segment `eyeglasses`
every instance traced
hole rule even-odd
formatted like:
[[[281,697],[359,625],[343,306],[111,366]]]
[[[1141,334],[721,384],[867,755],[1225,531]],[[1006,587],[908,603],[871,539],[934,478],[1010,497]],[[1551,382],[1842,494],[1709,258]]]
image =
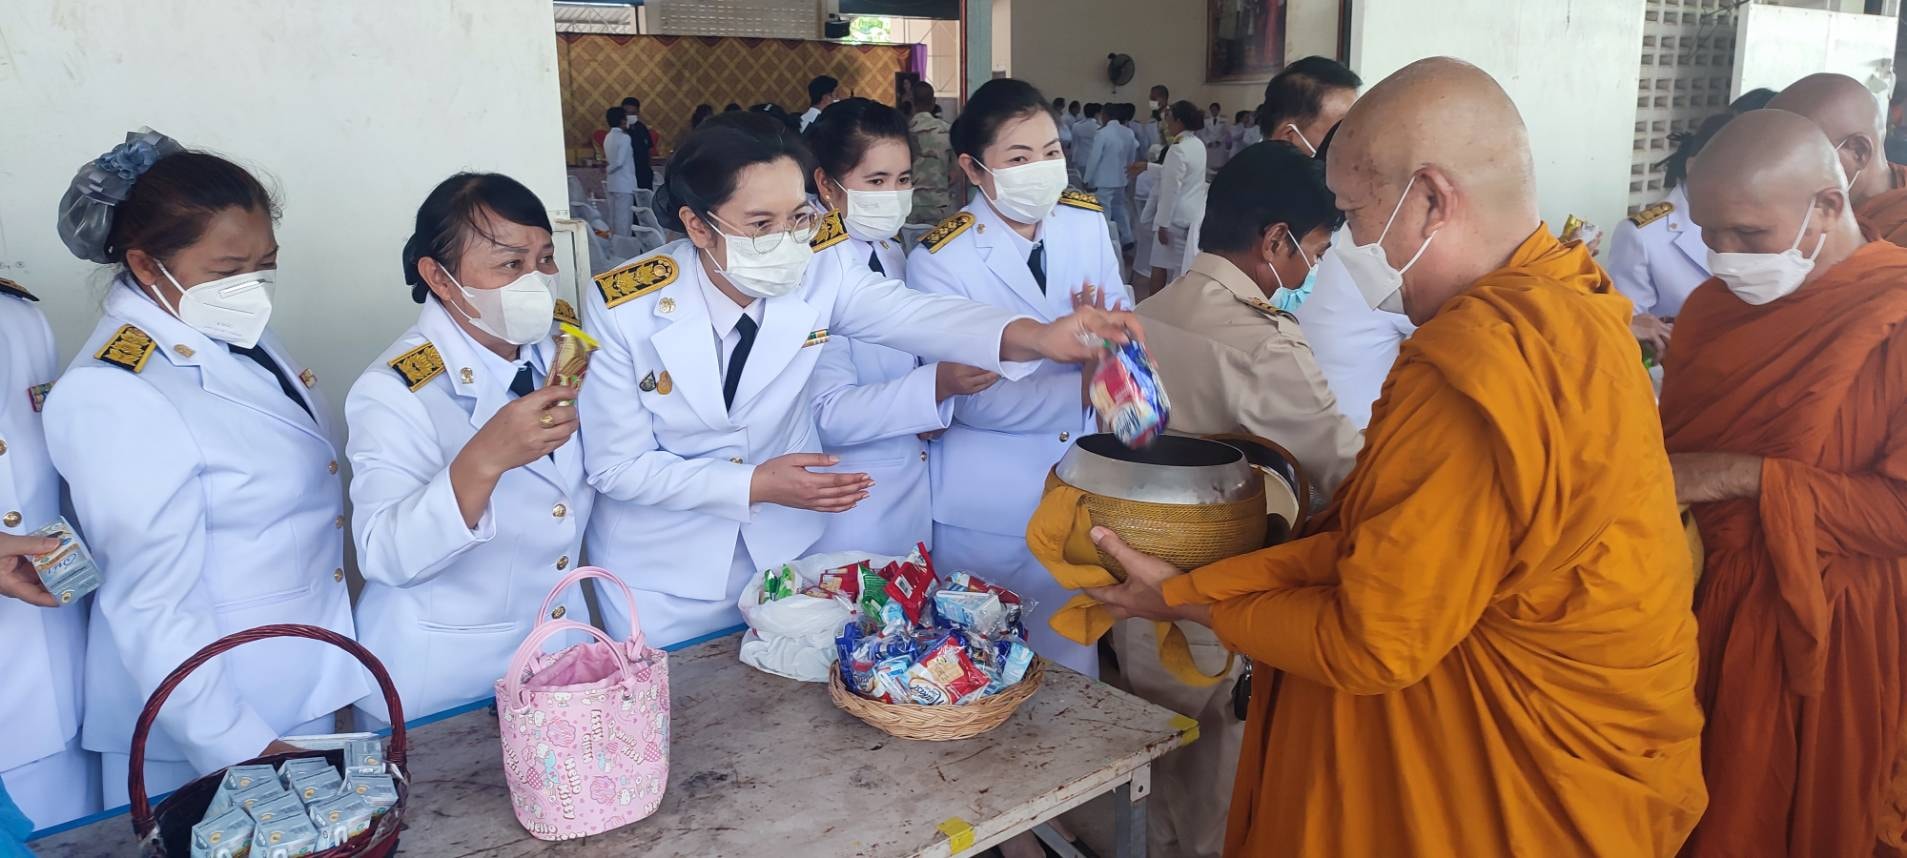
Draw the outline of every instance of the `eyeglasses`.
[[[756,253],[769,253],[779,248],[784,240],[792,240],[802,244],[810,242],[815,234],[820,214],[809,204],[790,217],[788,227],[780,228],[773,224],[755,231],[740,229],[710,213],[709,218],[717,223],[734,231],[733,233],[724,233],[725,237],[746,241]]]

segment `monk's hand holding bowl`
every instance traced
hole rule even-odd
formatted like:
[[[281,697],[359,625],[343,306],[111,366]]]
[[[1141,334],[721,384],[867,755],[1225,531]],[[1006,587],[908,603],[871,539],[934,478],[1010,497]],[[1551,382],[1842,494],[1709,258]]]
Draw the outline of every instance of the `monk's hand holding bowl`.
[[[1140,552],[1126,544],[1120,537],[1107,528],[1095,526],[1090,535],[1095,544],[1103,551],[1118,561],[1127,574],[1126,582],[1110,587],[1085,589],[1085,593],[1108,607],[1120,618],[1136,618],[1166,621],[1188,620],[1209,626],[1211,622],[1210,606],[1203,604],[1176,606],[1168,604],[1161,590],[1165,582],[1184,573],[1166,561]]]
[[[1674,478],[1677,501],[1681,503],[1703,503],[1745,498],[1759,497],[1763,458],[1746,454],[1715,452],[1696,453],[1676,453],[1669,456]]]

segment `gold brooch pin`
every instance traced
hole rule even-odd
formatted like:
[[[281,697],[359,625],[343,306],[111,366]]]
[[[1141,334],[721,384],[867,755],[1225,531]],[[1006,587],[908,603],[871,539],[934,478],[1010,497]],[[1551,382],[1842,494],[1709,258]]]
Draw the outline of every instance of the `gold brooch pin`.
[[[674,312],[676,306],[673,298],[665,297],[658,302],[658,311],[663,314],[669,314]]]
[[[189,359],[193,357],[195,353],[193,349],[186,345],[182,344],[176,344],[173,348],[176,354],[183,358]]]
[[[656,380],[656,391],[663,395],[668,395],[673,389],[672,381],[668,372],[664,371]]]
[[[466,367],[460,369],[460,377],[463,384],[470,384],[474,382],[474,373],[472,368]]]
[[[658,386],[656,375],[652,372],[643,377],[639,383],[639,389],[643,392],[652,392],[656,390]]]

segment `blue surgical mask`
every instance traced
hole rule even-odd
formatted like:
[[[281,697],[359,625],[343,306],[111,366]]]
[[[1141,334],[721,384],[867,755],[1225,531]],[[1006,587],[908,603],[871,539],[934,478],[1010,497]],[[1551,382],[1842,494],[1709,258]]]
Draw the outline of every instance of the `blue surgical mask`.
[[[1295,290],[1282,288],[1276,290],[1271,300],[1278,309],[1290,313],[1295,313],[1298,309],[1312,293],[1316,277],[1316,271],[1314,267],[1307,275],[1299,287]]]

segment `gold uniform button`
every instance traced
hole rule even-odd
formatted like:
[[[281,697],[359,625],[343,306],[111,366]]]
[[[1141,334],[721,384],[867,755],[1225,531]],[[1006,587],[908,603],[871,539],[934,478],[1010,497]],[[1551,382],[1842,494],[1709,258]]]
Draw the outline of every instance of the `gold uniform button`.
[[[0,440],[0,455],[4,455],[7,451],[7,447],[4,440]]]
[[[20,525],[22,520],[22,515],[17,511],[9,511],[4,517],[0,517],[0,523],[7,527],[16,527]]]
[[[333,577],[335,582],[342,582],[345,578],[344,570],[340,568],[334,570]]]
[[[920,460],[924,462],[928,461],[929,456],[927,451],[924,450],[920,452]]]
[[[1070,434],[1066,432],[1059,432],[1058,438],[1060,442],[1067,442],[1070,438]]]
[[[553,517],[560,519],[565,517],[568,512],[567,505],[558,502],[553,508],[552,513]]]
[[[551,619],[562,619],[567,613],[565,606],[559,605],[551,611]]]
[[[728,460],[733,464],[743,464],[743,458],[739,457],[732,457]]]
[[[569,566],[570,561],[567,555],[560,556],[554,567],[559,571],[565,570]]]
[[[339,471],[339,466],[337,460],[333,460],[328,463],[327,468],[328,472],[333,475],[337,474]]]

